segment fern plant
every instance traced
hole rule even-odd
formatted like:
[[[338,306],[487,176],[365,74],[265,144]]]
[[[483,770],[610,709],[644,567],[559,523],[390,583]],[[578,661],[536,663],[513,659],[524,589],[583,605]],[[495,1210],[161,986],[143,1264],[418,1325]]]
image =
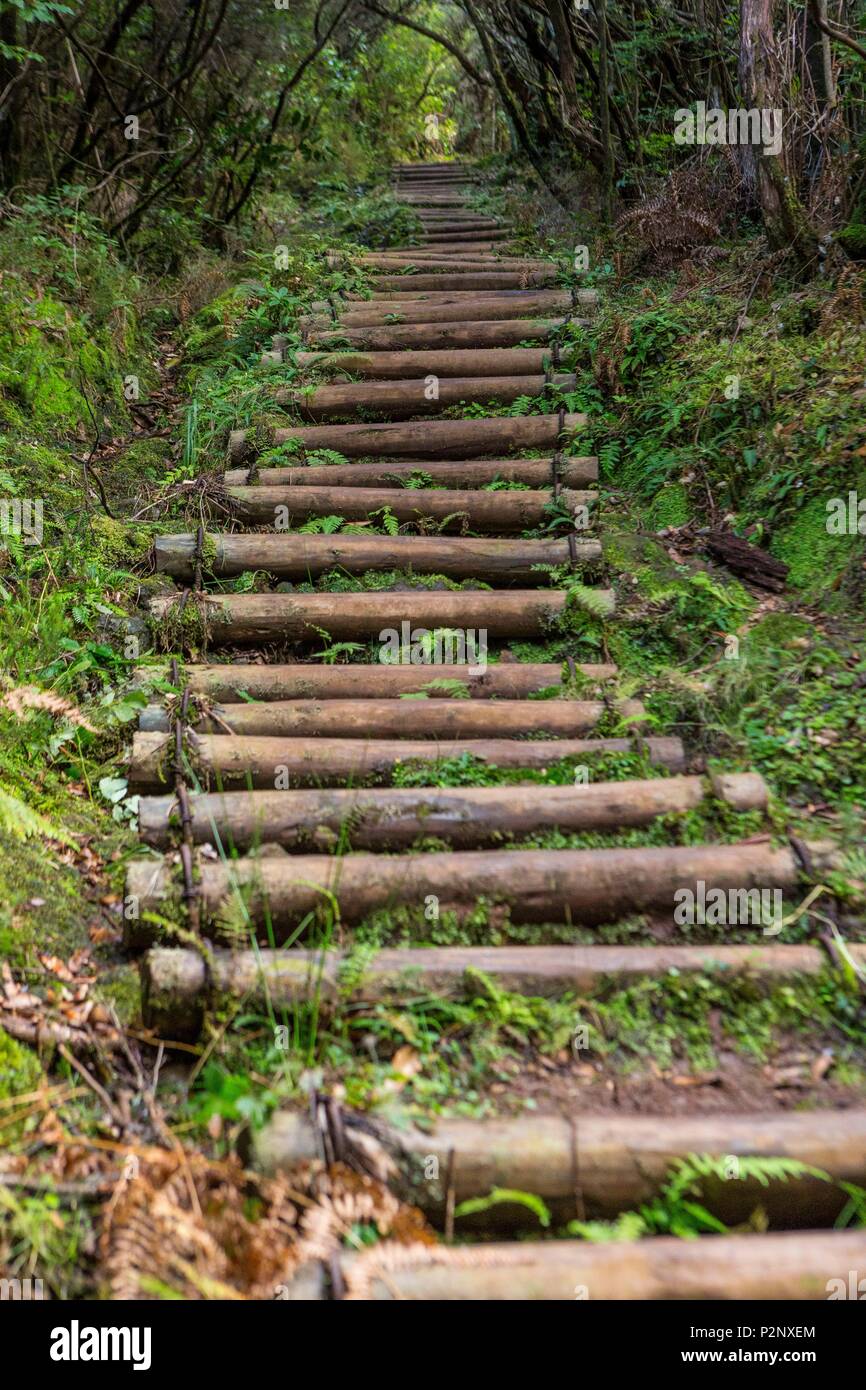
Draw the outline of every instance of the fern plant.
[[[41,837],[67,844],[72,842],[63,830],[55,826],[43,816],[14,795],[0,788],[0,837],[7,836],[20,841]]]
[[[701,1198],[707,1183],[754,1182],[767,1189],[773,1183],[808,1177],[823,1182],[834,1182],[829,1174],[802,1161],[782,1156],[736,1156],[735,1176],[730,1173],[731,1156],[690,1154],[676,1164],[668,1180],[655,1198],[639,1207],[637,1211],[623,1213],[613,1222],[570,1222],[566,1233],[594,1242],[639,1238],[652,1235],[669,1235],[689,1240],[705,1233],[728,1234],[731,1229],[710,1211]],[[839,1187],[849,1198],[836,1224],[866,1224],[866,1192],[852,1184],[840,1183]]]

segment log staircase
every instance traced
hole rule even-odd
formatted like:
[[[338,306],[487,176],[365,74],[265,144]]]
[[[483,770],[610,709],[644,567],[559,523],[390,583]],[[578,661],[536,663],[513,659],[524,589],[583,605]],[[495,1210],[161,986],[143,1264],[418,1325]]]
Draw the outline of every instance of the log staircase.
[[[594,517],[597,460],[571,452],[585,418],[556,407],[556,387],[571,388],[574,378],[560,370],[558,343],[568,322],[593,314],[595,295],[562,289],[551,262],[508,254],[510,228],[473,210],[473,170],[464,164],[405,165],[395,171],[395,193],[418,213],[421,244],[363,255],[373,295],[311,308],[297,365],[327,379],[310,391],[282,388],[277,401],[305,423],[277,430],[271,442],[300,441],[303,451],[336,450],[348,461],[258,467],[259,432],[233,431],[224,483],[234,529],[158,539],[157,567],[179,587],[152,605],[154,620],[183,631],[184,610],[204,610],[212,664],[187,664],[171,673],[183,694],[143,713],[129,768],[148,852],[128,867],[128,946],[141,950],[144,1018],[167,1039],[195,1039],[210,1003],[226,996],[290,1009],[316,991],[323,999],[396,1000],[407,992],[458,993],[467,969],[480,969],[504,989],[551,997],[680,971],[775,980],[817,974],[825,960],[821,946],[787,945],[756,930],[754,945],[568,945],[382,950],[350,997],[340,988],[340,953],[281,946],[327,902],[346,928],[375,911],[425,902],[470,909],[481,896],[507,901],[513,921],[596,925],[643,912],[670,913],[677,888],[780,889],[793,901],[804,888],[802,854],[759,837],[748,843],[625,849],[519,850],[508,844],[545,829],[612,831],[643,827],[716,798],[737,811],[765,809],[768,789],[755,773],[708,778],[691,770],[680,738],[641,732],[641,702],[611,700],[612,664],[483,662],[323,664],[320,640],[374,644],[385,629],[483,630],[495,657],[516,640],[547,639],[568,610],[568,592],[547,585],[545,566],[571,566],[611,609]],[[826,1298],[827,1281],[866,1266],[866,1234],[830,1230],[843,1202],[836,1187],[804,1174],[766,1193],[736,1177],[714,1196],[720,1215],[737,1223],[764,1199],[773,1233],[593,1246],[574,1240],[499,1242],[396,1255],[381,1268],[347,1262],[341,1283],[326,1270],[299,1296],[381,1298]],[[455,1203],[498,1187],[536,1192],[560,1219],[612,1216],[652,1197],[674,1161],[693,1153],[795,1157],[838,1180],[866,1184],[866,1111],[767,1112],[676,1117],[566,1114],[503,1120],[438,1120],[423,1129],[381,1132],[396,1186],[450,1236]],[[437,760],[462,753],[508,768],[540,769],[567,755],[591,767],[599,756],[637,751],[661,775],[572,786],[436,787]],[[351,1160],[364,1155],[365,1121],[315,1096],[309,1112],[282,1112],[257,1139],[253,1159],[270,1172],[322,1153]],[[301,593],[290,585],[340,569],[349,576],[390,569],[484,582],[480,589]],[[396,519],[395,535],[308,534],[296,527],[319,516],[366,520],[376,512]],[[545,392],[552,402],[546,415],[439,418],[457,402],[500,405]],[[158,923],[181,904],[205,949],[160,944]],[[209,582],[256,571],[272,576],[269,593],[213,593]],[[524,539],[547,518],[552,498],[579,521],[572,533]],[[430,769],[429,786],[391,787],[394,770],[410,760]],[[468,698],[438,698],[430,680],[463,681]],[[240,911],[247,948],[223,944]],[[413,852],[420,836],[435,836],[447,849]],[[811,866],[820,871],[825,850],[811,846]],[[243,660],[266,647],[273,660]],[[557,686],[562,698],[532,698]],[[488,490],[494,479],[522,487]]]

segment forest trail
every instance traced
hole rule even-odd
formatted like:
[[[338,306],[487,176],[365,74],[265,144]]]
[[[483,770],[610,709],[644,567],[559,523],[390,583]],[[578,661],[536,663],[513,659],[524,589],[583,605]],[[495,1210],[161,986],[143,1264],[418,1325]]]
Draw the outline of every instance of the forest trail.
[[[613,613],[596,519],[598,460],[570,452],[586,421],[556,403],[574,380],[560,369],[558,341],[573,315],[592,315],[595,295],[562,290],[549,263],[508,254],[510,228],[474,210],[471,166],[439,163],[397,169],[397,191],[423,223],[422,245],[365,255],[373,295],[317,304],[304,324],[309,350],[297,362],[316,376],[310,389],[285,388],[277,400],[310,423],[277,431],[269,445],[298,441],[297,462],[259,469],[257,431],[234,431],[223,486],[233,529],[158,539],[157,564],[184,592],[152,603],[155,616],[175,632],[203,611],[214,664],[187,664],[172,675],[183,696],[143,711],[128,776],[140,799],[140,837],[161,855],[132,862],[127,877],[127,946],[143,956],[144,1020],[167,1039],[195,1039],[212,999],[262,1000],[287,1009],[314,993],[324,1007],[341,992],[340,952],[295,946],[302,925],[324,910],[340,943],[353,924],[381,909],[472,907],[482,898],[507,902],[513,922],[597,925],[647,913],[671,914],[677,895],[777,893],[796,905],[830,862],[822,844],[774,843],[767,831],[738,843],[675,843],[627,848],[508,848],[509,843],[542,831],[599,832],[656,826],[664,817],[702,807],[739,813],[767,808],[767,787],[757,773],[704,776],[679,738],[644,730],[640,699],[616,699],[614,665],[514,661],[507,644],[566,630],[573,593],[549,582],[551,569],[581,576],[580,602],[588,612]],[[662,1238],[595,1245],[569,1240],[408,1248],[353,1275],[351,1263],[317,1287],[321,1295],[381,1298],[824,1298],[827,1281],[863,1264],[864,1233],[831,1230],[845,1200],[835,1183],[866,1183],[866,1110],[702,1109],[643,1113],[560,1111],[516,1118],[435,1120],[423,1128],[379,1132],[394,1162],[393,1183],[451,1240],[456,1206],[498,1189],[537,1196],[559,1221],[611,1218],[653,1199],[675,1162],[694,1154],[724,1156],[730,1171],[712,1185],[711,1208],[728,1224],[747,1221],[762,1193],[749,1159],[793,1159],[833,1180],[795,1167],[765,1197],[773,1234],[749,1231],[716,1242],[710,1259],[702,1242]],[[753,944],[514,945],[404,948],[378,952],[363,980],[363,999],[390,1000],[407,987],[446,996],[475,971],[515,994],[555,996],[680,972],[780,980],[821,971],[822,948],[782,943],[777,922],[753,925]],[[365,1120],[314,1093],[309,1117],[281,1111],[256,1140],[256,1162],[273,1172],[315,1154],[364,1165]],[[567,755],[576,759],[574,785],[437,786],[436,764],[461,755],[508,769],[540,769]],[[484,584],[476,589],[296,593],[291,585],[339,569],[348,576],[393,569]],[[153,923],[178,898],[206,948],[157,945]],[[390,660],[335,665],[315,658],[323,631],[331,644],[381,643]],[[386,517],[389,534],[314,534],[297,527],[336,514],[352,521]],[[454,405],[500,406],[547,394],[546,414],[440,416]],[[505,1237],[525,1208],[480,1203],[475,1231]],[[268,593],[209,593],[209,582],[257,570],[272,577]],[[604,758],[632,753],[645,760],[646,777],[605,781]],[[389,785],[407,759],[430,772],[409,786]],[[257,946],[231,950],[231,933]]]

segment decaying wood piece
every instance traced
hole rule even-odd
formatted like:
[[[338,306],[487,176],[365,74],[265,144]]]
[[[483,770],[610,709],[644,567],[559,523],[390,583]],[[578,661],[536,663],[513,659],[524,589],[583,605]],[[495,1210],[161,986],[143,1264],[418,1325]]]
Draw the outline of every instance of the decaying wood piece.
[[[789,566],[766,551],[732,532],[716,531],[708,534],[705,539],[706,548],[713,558],[723,564],[734,573],[759,587],[780,593],[784,588]]]

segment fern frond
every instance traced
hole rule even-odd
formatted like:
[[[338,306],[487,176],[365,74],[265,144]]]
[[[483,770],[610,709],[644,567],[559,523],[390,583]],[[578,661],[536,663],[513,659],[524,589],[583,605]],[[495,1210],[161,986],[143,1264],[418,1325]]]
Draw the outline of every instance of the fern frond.
[[[589,587],[579,583],[572,583],[569,588],[569,596],[576,604],[597,619],[604,620],[613,614],[615,607],[614,601],[607,592]]]
[[[21,841],[38,837],[54,840],[61,843],[70,844],[71,840],[65,832],[52,824],[43,816],[18,798],[0,788],[0,835],[6,835]]]

